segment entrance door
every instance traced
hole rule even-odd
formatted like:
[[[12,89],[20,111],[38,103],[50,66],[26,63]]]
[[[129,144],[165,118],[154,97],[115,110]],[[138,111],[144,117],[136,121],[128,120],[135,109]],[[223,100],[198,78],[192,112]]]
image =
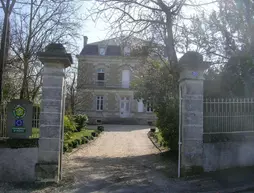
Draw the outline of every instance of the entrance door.
[[[130,98],[128,97],[121,97],[120,104],[120,117],[124,118],[129,117],[130,113]]]

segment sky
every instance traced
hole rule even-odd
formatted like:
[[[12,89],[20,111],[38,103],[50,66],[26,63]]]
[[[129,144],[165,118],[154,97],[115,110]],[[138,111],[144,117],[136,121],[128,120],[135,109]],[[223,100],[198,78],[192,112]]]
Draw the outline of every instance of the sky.
[[[104,21],[99,20],[95,23],[90,19],[86,20],[85,20],[82,28],[80,32],[81,36],[78,42],[79,49],[80,51],[83,47],[83,36],[87,36],[88,38],[88,43],[91,43],[103,40],[106,38],[107,38],[107,31],[108,33],[107,29],[106,31],[107,25]],[[80,14],[82,15],[88,11],[92,6],[93,1],[91,0],[87,0],[82,3],[82,6],[80,10]],[[185,11],[186,15],[194,14],[194,13],[198,11],[191,7],[187,7],[189,8],[185,8],[184,13]],[[207,13],[213,10],[215,7],[214,5],[208,5],[210,6],[205,6],[201,7],[204,8],[208,11],[205,13]],[[195,3],[201,3],[210,2],[213,0],[189,0]]]
[[[79,45],[80,49],[81,50],[83,46],[83,36],[87,36],[88,38],[88,43],[91,43],[96,42],[102,40],[106,38],[107,30],[106,31],[107,25],[104,21],[99,20],[95,23],[92,19],[87,19],[89,20],[85,20],[82,28],[80,33],[82,37],[80,37]],[[80,10],[80,14],[82,15],[88,11],[92,6],[92,1],[88,1],[84,2]]]
[[[87,36],[88,38],[88,43],[90,43],[100,41],[108,38],[107,34],[108,30],[107,31],[108,24],[101,20],[99,20],[95,23],[92,19],[88,19],[83,21],[82,27],[80,30],[80,37],[77,42],[78,43],[79,51],[81,51],[83,47],[83,36]],[[87,10],[90,10],[93,4],[94,0],[84,0],[79,2],[81,2],[81,7],[78,14],[84,17],[85,13],[87,13]],[[195,10],[190,7],[183,11],[188,14],[192,14],[198,11],[196,10]],[[191,1],[195,3],[201,3],[210,2],[214,0],[189,0],[187,1]],[[214,7],[215,6],[208,5],[210,6],[206,6],[206,9],[211,11]],[[1,10],[0,15],[0,17],[3,16],[3,12]]]

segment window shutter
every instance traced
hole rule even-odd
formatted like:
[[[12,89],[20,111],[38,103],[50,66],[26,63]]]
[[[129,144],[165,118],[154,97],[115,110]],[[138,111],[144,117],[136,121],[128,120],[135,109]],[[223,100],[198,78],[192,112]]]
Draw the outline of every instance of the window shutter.
[[[143,112],[144,107],[143,100],[139,100],[141,101],[138,101],[138,112]]]

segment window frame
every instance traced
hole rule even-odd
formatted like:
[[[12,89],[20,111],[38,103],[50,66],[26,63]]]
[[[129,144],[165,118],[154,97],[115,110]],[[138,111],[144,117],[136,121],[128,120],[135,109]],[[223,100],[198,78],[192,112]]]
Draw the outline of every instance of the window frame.
[[[104,96],[96,96],[96,111],[103,111],[104,109]]]
[[[106,48],[104,47],[100,47],[99,50],[99,55],[101,56],[105,56],[106,54]],[[103,53],[101,52],[103,49]]]
[[[147,113],[151,113],[154,112],[153,106],[151,102],[148,102],[146,106],[146,111]]]
[[[102,68],[98,68],[96,71],[97,74],[96,79],[96,84],[99,86],[104,86],[105,82],[105,70]],[[104,74],[103,77],[104,79],[103,80],[99,80],[99,74]]]

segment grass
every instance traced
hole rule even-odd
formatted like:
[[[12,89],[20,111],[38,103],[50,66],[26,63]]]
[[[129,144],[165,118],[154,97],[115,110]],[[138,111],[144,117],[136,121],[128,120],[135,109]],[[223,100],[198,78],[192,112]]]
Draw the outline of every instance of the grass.
[[[81,139],[82,137],[89,136],[87,137],[92,136],[92,132],[95,132],[95,130],[89,130],[83,129],[79,132],[74,132],[70,134],[70,138],[68,139],[65,138],[65,142],[66,142],[72,141],[76,139]]]
[[[40,134],[39,132],[39,128],[32,128],[32,136],[29,138],[39,138]]]

